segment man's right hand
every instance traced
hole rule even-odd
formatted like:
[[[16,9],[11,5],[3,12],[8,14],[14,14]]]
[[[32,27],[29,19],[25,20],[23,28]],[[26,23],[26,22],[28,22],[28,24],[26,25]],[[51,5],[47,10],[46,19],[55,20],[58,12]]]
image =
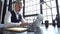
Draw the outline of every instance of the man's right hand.
[[[26,26],[28,24],[26,23],[21,23],[20,26]]]

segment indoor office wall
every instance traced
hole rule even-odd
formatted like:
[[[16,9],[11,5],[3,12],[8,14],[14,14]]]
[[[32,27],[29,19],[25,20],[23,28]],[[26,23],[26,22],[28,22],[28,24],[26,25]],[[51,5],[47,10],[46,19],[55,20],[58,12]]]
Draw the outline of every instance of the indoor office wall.
[[[2,4],[0,4],[0,7],[1,5],[0,12],[0,24],[2,20],[2,18],[3,8],[4,4],[4,0],[0,0],[1,2],[0,3],[2,2]]]
[[[0,14],[2,14],[1,18],[2,16],[1,20],[1,24],[4,24],[4,19],[6,12],[8,9],[7,10],[8,2],[10,1],[6,0],[1,0],[2,2],[2,13]]]
[[[25,19],[26,19],[28,23],[33,23],[35,20],[37,16],[36,14],[40,14],[40,0],[25,0],[25,9],[24,13],[25,11],[24,16],[26,16]]]
[[[1,22],[1,18],[2,6],[2,1],[0,0],[0,24]]]

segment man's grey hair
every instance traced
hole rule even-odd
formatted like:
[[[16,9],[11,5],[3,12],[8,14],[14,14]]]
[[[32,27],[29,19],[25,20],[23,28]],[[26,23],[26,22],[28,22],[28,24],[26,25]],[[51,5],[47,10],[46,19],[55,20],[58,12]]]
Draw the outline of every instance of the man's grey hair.
[[[23,3],[24,2],[19,1],[15,1],[17,2],[13,3],[13,7],[15,4],[22,4],[20,5],[24,6]]]
[[[23,8],[23,2],[19,1],[15,1],[13,4],[13,11],[15,7],[15,4],[21,4]]]

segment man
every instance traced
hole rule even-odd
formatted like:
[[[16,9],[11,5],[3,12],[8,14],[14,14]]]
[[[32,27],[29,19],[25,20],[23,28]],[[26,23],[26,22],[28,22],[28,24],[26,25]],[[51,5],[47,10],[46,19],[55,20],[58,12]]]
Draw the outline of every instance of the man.
[[[14,3],[13,7],[14,5],[14,10],[10,11],[7,11],[6,13],[4,22],[6,23],[4,23],[7,27],[16,26],[25,26],[26,24],[24,19],[21,14],[18,13],[21,11],[22,7],[22,2],[17,2],[15,3]]]
[[[25,26],[26,24],[26,23],[24,19],[20,13],[19,12],[21,11],[22,7],[22,2],[17,2],[13,4],[14,7],[12,11],[7,11],[5,16],[4,23],[6,27],[10,27],[21,26]],[[16,33],[10,33],[12,32],[8,33],[7,31],[7,34],[18,34]],[[24,33],[24,34],[26,33],[27,32]],[[20,34],[21,34],[21,33],[20,32]],[[22,33],[22,34],[23,34],[23,33]]]

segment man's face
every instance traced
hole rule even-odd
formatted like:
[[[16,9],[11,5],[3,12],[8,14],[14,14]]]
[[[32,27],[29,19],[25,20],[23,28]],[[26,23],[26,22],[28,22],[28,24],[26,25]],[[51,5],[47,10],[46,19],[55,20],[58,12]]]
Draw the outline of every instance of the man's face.
[[[22,4],[15,4],[15,9],[18,14],[20,12],[22,8]]]

